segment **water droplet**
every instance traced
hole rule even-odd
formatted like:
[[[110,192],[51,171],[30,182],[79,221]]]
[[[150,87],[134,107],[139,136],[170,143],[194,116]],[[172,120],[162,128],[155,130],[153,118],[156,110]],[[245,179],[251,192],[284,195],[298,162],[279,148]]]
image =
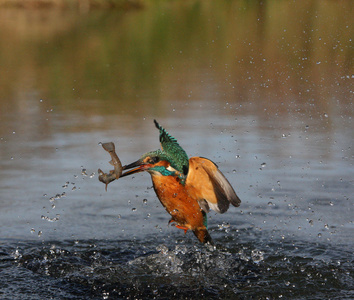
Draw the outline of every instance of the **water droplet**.
[[[236,155],[235,158],[238,159],[240,158],[240,155]]]
[[[35,229],[33,228],[31,228],[31,234],[34,234],[35,233]]]
[[[134,212],[137,211],[137,208],[132,208],[133,213]]]
[[[268,201],[268,206],[273,206],[274,204],[270,201],[269,203]]]
[[[325,224],[324,227],[325,229],[329,229],[329,225],[327,224]]]
[[[156,247],[156,250],[165,255],[168,253],[168,249],[167,246],[163,245],[160,245]]]
[[[312,227],[314,223],[314,221],[313,220],[309,220],[309,223]]]
[[[147,199],[143,199],[143,203],[146,204],[147,204],[148,200]]]
[[[38,237],[41,237],[42,233],[42,231],[38,231]]]
[[[186,254],[188,251],[186,246],[182,245],[177,245],[175,248],[175,253],[176,255],[180,253],[182,254]]]
[[[263,168],[266,167],[266,163],[265,162],[261,164],[262,169]]]
[[[264,258],[264,252],[254,249],[256,250],[252,250],[251,254],[252,260],[256,263],[257,263],[261,262]]]
[[[86,170],[84,167],[81,171],[81,175],[86,176],[87,176]]]
[[[328,114],[326,113],[325,112],[323,116],[326,118],[328,118]]]
[[[229,232],[227,231],[228,229],[228,227],[229,229],[231,225],[228,223],[223,222],[223,223],[218,225],[219,229],[221,230],[225,229],[225,232]]]
[[[322,234],[320,233],[319,232],[317,236],[320,238],[322,237]]]
[[[17,248],[13,254],[14,258],[14,259],[18,259],[22,257],[22,256]]]

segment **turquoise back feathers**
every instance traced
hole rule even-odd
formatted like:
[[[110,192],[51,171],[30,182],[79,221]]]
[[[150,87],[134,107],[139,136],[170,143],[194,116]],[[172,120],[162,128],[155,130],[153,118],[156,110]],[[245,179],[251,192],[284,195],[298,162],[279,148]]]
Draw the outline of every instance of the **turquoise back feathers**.
[[[154,121],[155,125],[160,132],[159,139],[161,144],[162,150],[162,155],[168,157],[172,167],[178,171],[185,176],[187,175],[189,166],[189,161],[188,157],[186,153],[183,149],[178,143],[176,139],[169,134],[162,126],[161,127],[155,119]]]

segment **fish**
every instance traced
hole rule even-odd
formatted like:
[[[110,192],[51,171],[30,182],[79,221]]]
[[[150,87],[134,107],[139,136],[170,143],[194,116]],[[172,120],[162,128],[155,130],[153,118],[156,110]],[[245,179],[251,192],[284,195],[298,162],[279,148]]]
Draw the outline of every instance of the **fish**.
[[[98,170],[99,178],[98,176],[99,181],[100,181],[106,184],[105,189],[107,192],[107,187],[109,183],[115,180],[119,179],[119,178],[122,174],[123,168],[120,160],[118,156],[115,151],[115,144],[112,142],[109,142],[105,143],[101,143],[102,146],[104,150],[105,150],[109,153],[111,157],[111,161],[108,162],[115,167],[114,168],[114,169],[109,171],[109,173],[105,173],[100,169],[98,169]]]

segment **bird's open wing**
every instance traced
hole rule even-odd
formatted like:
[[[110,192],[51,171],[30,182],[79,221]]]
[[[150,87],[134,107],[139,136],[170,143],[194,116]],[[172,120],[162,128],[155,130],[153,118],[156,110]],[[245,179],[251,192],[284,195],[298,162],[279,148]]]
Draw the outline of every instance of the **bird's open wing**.
[[[186,188],[191,197],[197,200],[204,211],[208,212],[209,207],[219,213],[223,213],[228,210],[230,203],[236,207],[240,205],[241,201],[228,181],[213,162],[205,158],[199,157],[193,157],[189,159],[189,170],[186,181]]]

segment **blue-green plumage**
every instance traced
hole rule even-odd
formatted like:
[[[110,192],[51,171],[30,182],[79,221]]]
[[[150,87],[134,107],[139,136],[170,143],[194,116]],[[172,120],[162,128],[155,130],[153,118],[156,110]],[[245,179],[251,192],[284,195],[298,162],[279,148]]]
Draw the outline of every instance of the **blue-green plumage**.
[[[173,168],[174,168],[182,174],[187,175],[189,166],[189,159],[186,153],[181,146],[177,142],[176,138],[172,137],[162,126],[160,126],[156,120],[154,120],[155,126],[159,129],[160,133],[159,137],[162,149],[162,152],[166,154],[170,159],[171,164]]]
[[[201,210],[203,217],[203,224],[204,224],[207,229],[208,227],[207,213],[203,210]]]
[[[171,171],[167,169],[163,166],[157,166],[150,168],[151,171],[155,171],[160,173],[161,175],[166,176],[174,176],[175,174],[175,172],[173,171]]]

